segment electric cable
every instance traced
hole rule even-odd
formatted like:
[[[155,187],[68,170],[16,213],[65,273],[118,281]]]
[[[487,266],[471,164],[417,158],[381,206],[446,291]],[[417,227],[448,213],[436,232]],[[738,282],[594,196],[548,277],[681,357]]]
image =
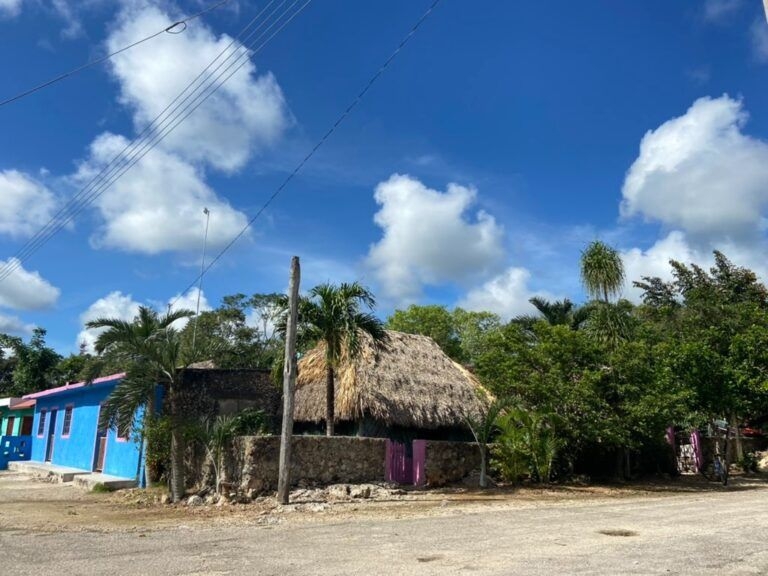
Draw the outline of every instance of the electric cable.
[[[213,70],[204,83],[234,55],[241,52],[213,81],[201,89],[200,85],[191,90],[183,100],[177,104],[161,122],[157,122],[205,73],[220,58],[229,50],[268,8],[275,1],[272,0],[204,70],[144,129],[140,135],[129,144],[116,156],[64,207],[15,255],[0,270],[0,282],[20,267],[23,261],[35,252],[73,218],[88,206],[102,193],[170,133],[228,80],[238,70],[250,60],[250,56],[259,52],[302,11],[312,0],[306,0],[304,4],[284,21],[254,50],[253,46],[283,19],[300,0],[296,0],[284,11],[243,51],[241,45]],[[177,115],[170,117],[193,95],[192,103],[186,105]],[[263,23],[244,38],[245,43],[262,27]],[[284,0],[268,17],[265,22],[287,2]],[[222,76],[237,64],[237,66],[221,81]],[[160,131],[153,134],[163,123],[168,123]],[[134,154],[129,159],[124,153]]]
[[[193,281],[190,285],[180,292],[178,297],[171,302],[169,306],[173,307],[179,299],[191,289],[196,286],[199,280],[237,242],[293,179],[350,114],[355,107],[360,103],[366,94],[412,38],[420,27],[429,17],[442,0],[435,0],[416,22],[397,47],[373,75],[354,99],[341,114],[315,145],[287,176],[254,215],[238,233],[210,262]]]
[[[174,34],[178,34],[186,30],[187,23],[231,1],[232,0],[220,0],[220,1],[196,13],[178,20],[161,30],[115,51],[99,58],[89,61],[82,65],[52,78],[40,84],[24,90],[13,96],[0,101],[0,107],[14,102],[74,75],[86,69],[102,63],[125,51],[155,38],[165,33]]]

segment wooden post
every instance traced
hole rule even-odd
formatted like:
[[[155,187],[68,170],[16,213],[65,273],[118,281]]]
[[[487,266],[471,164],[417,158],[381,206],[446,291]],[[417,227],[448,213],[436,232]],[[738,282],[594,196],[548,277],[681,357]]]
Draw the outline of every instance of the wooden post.
[[[278,499],[281,504],[288,504],[290,487],[291,441],[292,437],[295,385],[297,374],[296,342],[297,330],[300,271],[299,258],[295,256],[292,259],[289,286],[289,308],[286,331],[285,354],[283,382],[283,412],[279,461]]]

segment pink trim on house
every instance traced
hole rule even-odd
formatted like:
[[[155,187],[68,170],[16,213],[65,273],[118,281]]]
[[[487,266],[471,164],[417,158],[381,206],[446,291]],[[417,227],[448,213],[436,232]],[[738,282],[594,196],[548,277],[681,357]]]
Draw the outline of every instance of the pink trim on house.
[[[23,396],[23,399],[35,399],[48,396],[53,395],[70,390],[81,388],[87,385],[99,384],[109,382],[123,378],[126,374],[124,372],[95,379],[91,383],[81,382],[70,384],[30,394]]]

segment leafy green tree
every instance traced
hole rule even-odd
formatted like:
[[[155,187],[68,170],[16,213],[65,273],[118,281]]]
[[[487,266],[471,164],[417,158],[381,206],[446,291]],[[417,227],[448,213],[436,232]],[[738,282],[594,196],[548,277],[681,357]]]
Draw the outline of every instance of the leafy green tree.
[[[460,361],[464,360],[464,356],[459,335],[457,331],[453,315],[444,306],[436,305],[411,305],[405,310],[396,310],[387,320],[386,325],[388,329],[406,333],[425,335],[433,339],[448,356],[455,360]]]
[[[335,285],[327,283],[321,284],[311,289],[307,297],[302,299],[299,306],[299,323],[303,341],[323,342],[325,349],[325,358],[327,367],[326,384],[326,436],[334,436],[335,405],[335,372],[344,357],[355,358],[361,350],[362,340],[366,335],[373,339],[374,344],[382,342],[386,339],[386,333],[380,320],[364,309],[372,310],[376,304],[373,294],[358,282]]]
[[[62,357],[51,348],[47,346],[45,340],[46,330],[37,326],[33,331],[32,335],[28,343],[23,342],[22,338],[0,333],[0,349],[5,348],[10,351],[10,355],[2,357],[5,365],[6,374],[0,382],[3,387],[0,391],[0,396],[20,396],[42,390],[56,385],[58,381],[58,374],[56,369]],[[8,369],[13,369],[9,378]]]
[[[186,349],[191,349],[194,339],[195,347],[195,356],[202,360],[211,360],[217,367],[226,369],[249,368],[270,369],[282,351],[282,342],[274,329],[280,315],[286,304],[286,297],[278,294],[258,294],[248,297],[241,293],[223,297],[221,306],[213,310],[204,312],[188,323],[182,331],[182,340]],[[203,358],[200,352],[204,350],[207,357]],[[258,324],[251,322],[255,316]]]
[[[755,366],[754,344],[760,341],[761,333],[768,324],[768,291],[758,280],[753,271],[735,265],[719,252],[715,252],[715,264],[708,272],[695,264],[689,265],[670,260],[674,280],[665,282],[657,278],[644,278],[634,284],[643,289],[644,313],[657,339],[669,341],[675,348],[669,359],[677,368],[684,368],[698,376],[688,383],[697,394],[696,404],[703,418],[725,417],[734,420],[747,415],[754,404],[745,399],[746,393],[759,378],[759,373],[752,370]],[[685,378],[686,374],[678,372],[678,378]],[[751,372],[757,379],[746,376]]]
[[[105,405],[103,415],[105,422],[118,427],[132,427],[137,409],[145,406],[145,419],[151,419],[154,415],[155,386],[160,385],[164,389],[170,428],[171,443],[170,454],[171,478],[171,498],[177,502],[183,497],[185,489],[184,474],[184,417],[180,408],[180,396],[183,370],[188,363],[180,334],[173,324],[179,320],[191,317],[193,313],[187,310],[178,310],[161,315],[151,308],[141,306],[136,318],[131,322],[115,318],[100,318],[87,323],[87,327],[93,329],[106,329],[97,336],[96,349],[99,353],[108,350],[125,361],[126,377],[118,384]]]

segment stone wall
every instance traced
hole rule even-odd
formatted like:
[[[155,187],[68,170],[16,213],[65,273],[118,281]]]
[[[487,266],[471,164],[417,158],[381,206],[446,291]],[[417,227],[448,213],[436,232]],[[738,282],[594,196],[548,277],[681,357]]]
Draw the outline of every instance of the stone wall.
[[[368,483],[385,481],[386,439],[357,437],[292,436],[292,451],[291,481],[293,485],[327,485],[337,483]],[[275,491],[277,489],[280,436],[237,437],[226,452],[222,479],[226,485],[252,495]],[[479,470],[480,461],[478,447],[472,443],[440,441],[426,441],[425,477],[428,486],[439,486],[460,481],[470,474]]]
[[[348,437],[292,436],[292,455],[291,478],[292,484],[320,484],[380,482],[384,480],[385,454],[386,439]],[[261,436],[257,437],[241,437],[234,440],[225,465],[224,482],[246,492],[259,493],[273,491],[277,489],[280,436]]]
[[[454,482],[458,482],[470,474],[480,469],[480,455],[478,447],[474,443],[464,442],[432,441],[426,441],[426,454],[425,473],[427,486],[438,486]]]

